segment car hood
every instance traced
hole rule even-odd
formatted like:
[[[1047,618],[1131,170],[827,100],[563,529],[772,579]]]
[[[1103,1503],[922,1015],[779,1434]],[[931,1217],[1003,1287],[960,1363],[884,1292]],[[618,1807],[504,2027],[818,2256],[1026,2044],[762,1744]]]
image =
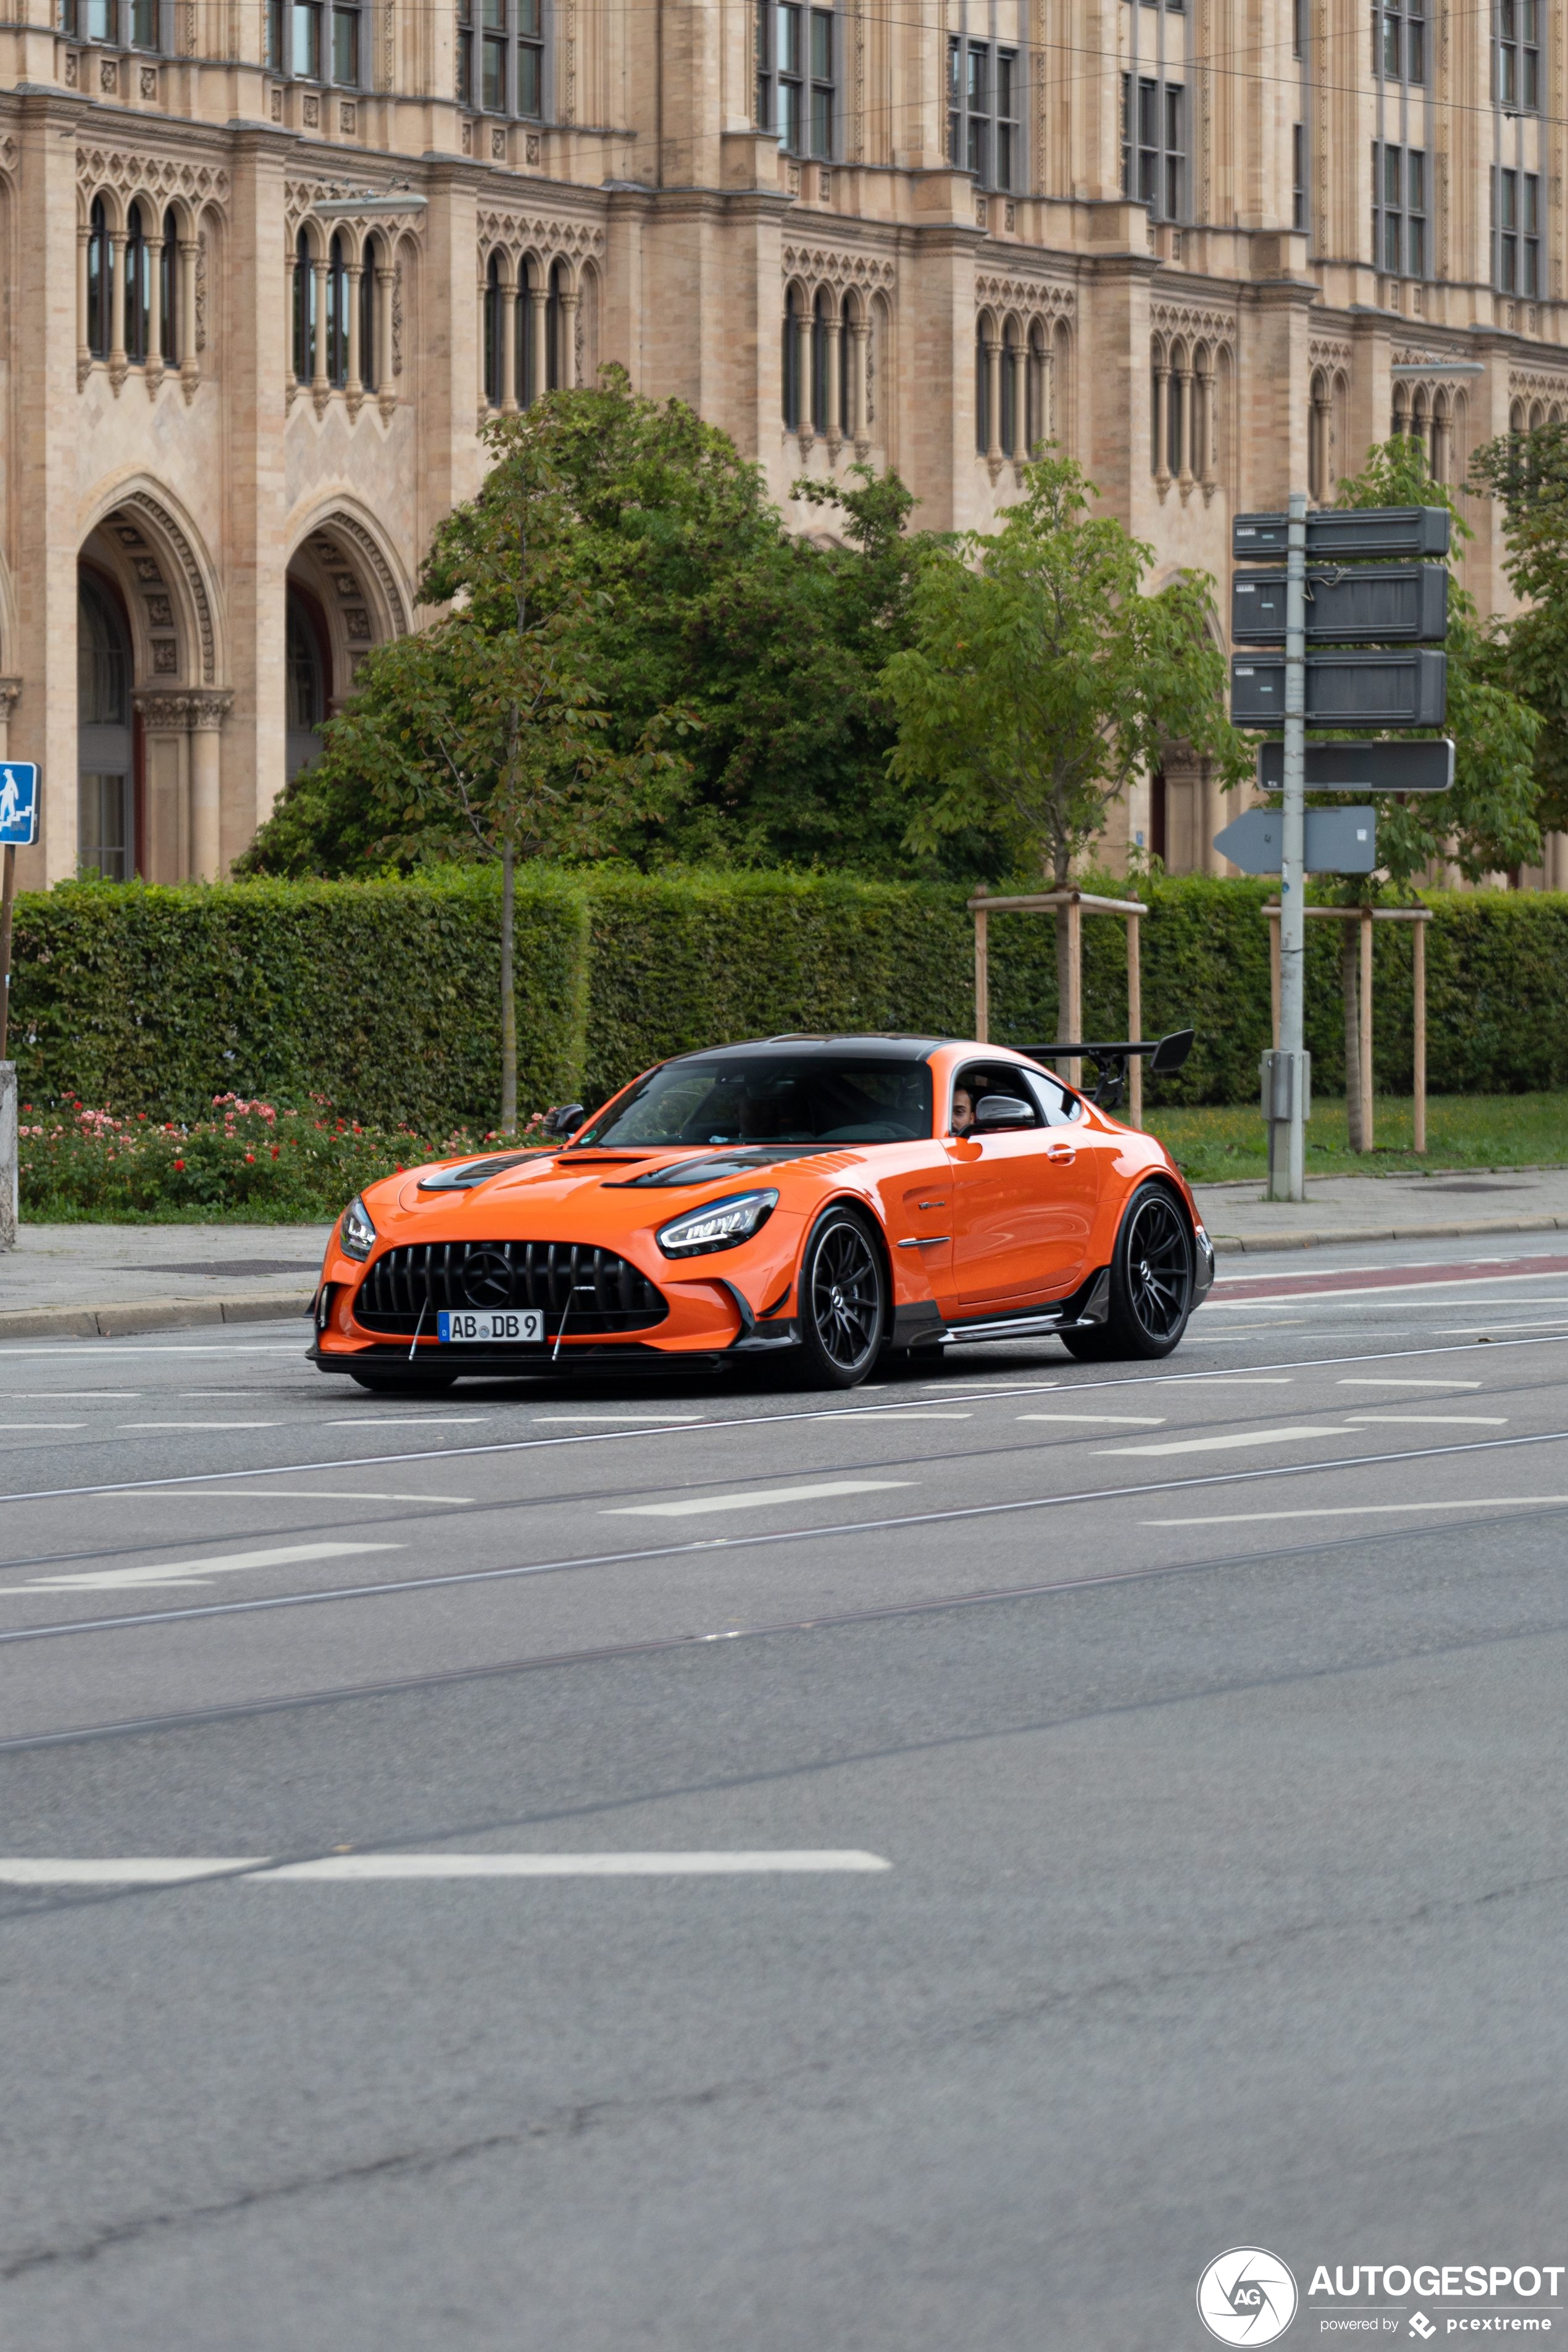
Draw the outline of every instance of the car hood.
[[[437,1211],[458,1212],[463,1227],[475,1230],[475,1219],[489,1220],[503,1208],[513,1213],[523,1205],[551,1210],[610,1191],[632,1195],[623,1205],[635,1215],[637,1194],[647,1193],[649,1218],[660,1213],[670,1193],[744,1186],[775,1167],[809,1161],[813,1173],[836,1174],[862,1161],[862,1151],[804,1145],[781,1145],[569,1153],[538,1155],[522,1163],[503,1167],[472,1186],[426,1189],[430,1178],[445,1172],[439,1166],[416,1170],[368,1190],[367,1203],[374,1213],[374,1194],[390,1192],[399,1209],[423,1217]],[[451,1173],[460,1172],[461,1163],[452,1163]]]

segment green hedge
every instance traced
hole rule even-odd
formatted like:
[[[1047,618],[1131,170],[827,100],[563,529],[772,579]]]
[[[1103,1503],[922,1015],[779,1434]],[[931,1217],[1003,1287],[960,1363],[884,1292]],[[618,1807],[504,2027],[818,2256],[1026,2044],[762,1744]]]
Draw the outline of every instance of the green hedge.
[[[271,883],[163,887],[72,885],[16,900],[12,1042],[23,1099],[43,1104],[70,1098],[164,1118],[192,1118],[226,1091],[300,1108],[320,1096],[364,1123],[433,1129],[471,1116],[492,1118],[499,1096],[499,888],[486,872],[459,868],[417,883]],[[561,1099],[582,1067],[587,920],[584,895],[553,873],[533,872],[517,894],[521,1090],[525,1102]]]
[[[226,1091],[302,1107],[318,1096],[366,1123],[420,1127],[493,1118],[498,1096],[499,888],[493,871],[461,869],[412,881],[247,884],[173,888],[74,885],[17,900],[13,1038],[25,1097],[41,1105],[73,1099],[187,1119]],[[660,1055],[707,1044],[795,1029],[973,1031],[973,935],[962,889],[784,875],[570,873],[533,866],[519,877],[517,955],[521,1105],[525,1110],[575,1092],[594,1102]],[[1568,1084],[1568,897],[1500,892],[1433,895],[1428,956],[1429,1081],[1435,1092],[1506,1092]],[[1159,1091],[1164,1102],[1251,1101],[1269,1028],[1268,883],[1184,877],[1153,884],[1143,940],[1144,1034],[1192,1024],[1199,1039],[1186,1071]],[[1054,940],[1049,918],[992,919],[992,1035],[1025,1043],[1057,1034]],[[1411,926],[1376,929],[1376,1069],[1380,1087],[1407,1089],[1411,1068]],[[1343,1087],[1337,924],[1308,925],[1308,1036],[1320,1093]],[[1085,1028],[1125,1034],[1125,927],[1116,919],[1085,918]]]

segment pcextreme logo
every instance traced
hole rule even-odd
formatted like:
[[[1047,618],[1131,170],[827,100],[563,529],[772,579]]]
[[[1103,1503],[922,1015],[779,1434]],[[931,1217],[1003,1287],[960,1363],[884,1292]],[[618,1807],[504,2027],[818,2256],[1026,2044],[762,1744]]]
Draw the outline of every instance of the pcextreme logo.
[[[1267,2250],[1247,2247],[1231,2249],[1215,2259],[1204,2271],[1197,2290],[1197,2312],[1207,2332],[1226,2346],[1265,2347],[1275,2343],[1289,2326],[1298,2307],[1298,2294],[1294,2277],[1285,2263]]]

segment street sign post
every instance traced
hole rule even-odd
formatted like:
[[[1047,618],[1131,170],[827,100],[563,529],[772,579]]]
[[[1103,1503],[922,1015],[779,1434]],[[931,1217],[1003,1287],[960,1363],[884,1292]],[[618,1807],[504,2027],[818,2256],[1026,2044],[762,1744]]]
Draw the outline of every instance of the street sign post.
[[[1376,868],[1375,813],[1372,808],[1307,809],[1304,814],[1304,868],[1307,873],[1367,874]],[[1215,846],[1248,875],[1272,875],[1282,871],[1284,831],[1283,812],[1256,807],[1244,813],[1215,836]]]
[[[1447,738],[1361,742],[1341,741],[1309,743],[1305,751],[1305,790],[1310,791],[1352,791],[1380,794],[1439,793],[1453,786],[1455,747]],[[1258,784],[1261,791],[1276,793],[1283,788],[1283,743],[1272,740],[1258,747]]]
[[[1282,795],[1279,812],[1252,812],[1219,835],[1216,845],[1252,871],[1280,871],[1279,1046],[1264,1059],[1264,1106],[1269,1131],[1269,1199],[1304,1199],[1304,1121],[1310,1098],[1310,1060],[1303,1049],[1305,871],[1371,872],[1375,866],[1375,827],[1372,811],[1314,812],[1314,836],[1309,841],[1306,790],[1445,790],[1453,780],[1451,744],[1306,746],[1306,729],[1436,730],[1447,715],[1447,657],[1435,645],[1447,632],[1447,571],[1425,560],[1447,556],[1451,519],[1447,507],[1320,509],[1309,516],[1304,494],[1291,493],[1287,513],[1243,514],[1233,520],[1233,559],[1258,568],[1285,556],[1285,572],[1255,568],[1232,582],[1233,641],[1283,649],[1233,656],[1231,719],[1238,729],[1281,730],[1282,740],[1259,750],[1259,782]],[[1402,763],[1384,753],[1404,754],[1404,783],[1390,781]],[[1308,561],[1336,567],[1307,573]]]
[[[34,762],[0,762],[0,845],[4,845],[0,869],[0,1065],[6,1059],[16,847],[30,845],[37,837],[38,769]]]

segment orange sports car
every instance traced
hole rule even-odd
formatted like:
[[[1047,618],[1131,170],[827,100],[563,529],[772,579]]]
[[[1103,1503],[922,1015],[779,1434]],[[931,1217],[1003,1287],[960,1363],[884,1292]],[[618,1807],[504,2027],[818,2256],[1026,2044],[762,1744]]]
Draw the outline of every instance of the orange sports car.
[[[498,1152],[398,1173],[366,1188],[333,1229],[314,1306],[313,1362],[374,1390],[444,1387],[461,1376],[789,1353],[813,1385],[845,1389],[861,1381],[885,1352],[1056,1333],[1079,1359],[1160,1358],[1173,1349],[1213,1277],[1214,1254],[1189,1188],[1157,1139],[1123,1125],[1026,1052],[926,1036],[784,1035],[678,1056],[645,1073],[587,1120],[579,1104],[551,1116],[555,1149]],[[1114,1081],[1132,1048],[1077,1048],[1098,1055]]]

